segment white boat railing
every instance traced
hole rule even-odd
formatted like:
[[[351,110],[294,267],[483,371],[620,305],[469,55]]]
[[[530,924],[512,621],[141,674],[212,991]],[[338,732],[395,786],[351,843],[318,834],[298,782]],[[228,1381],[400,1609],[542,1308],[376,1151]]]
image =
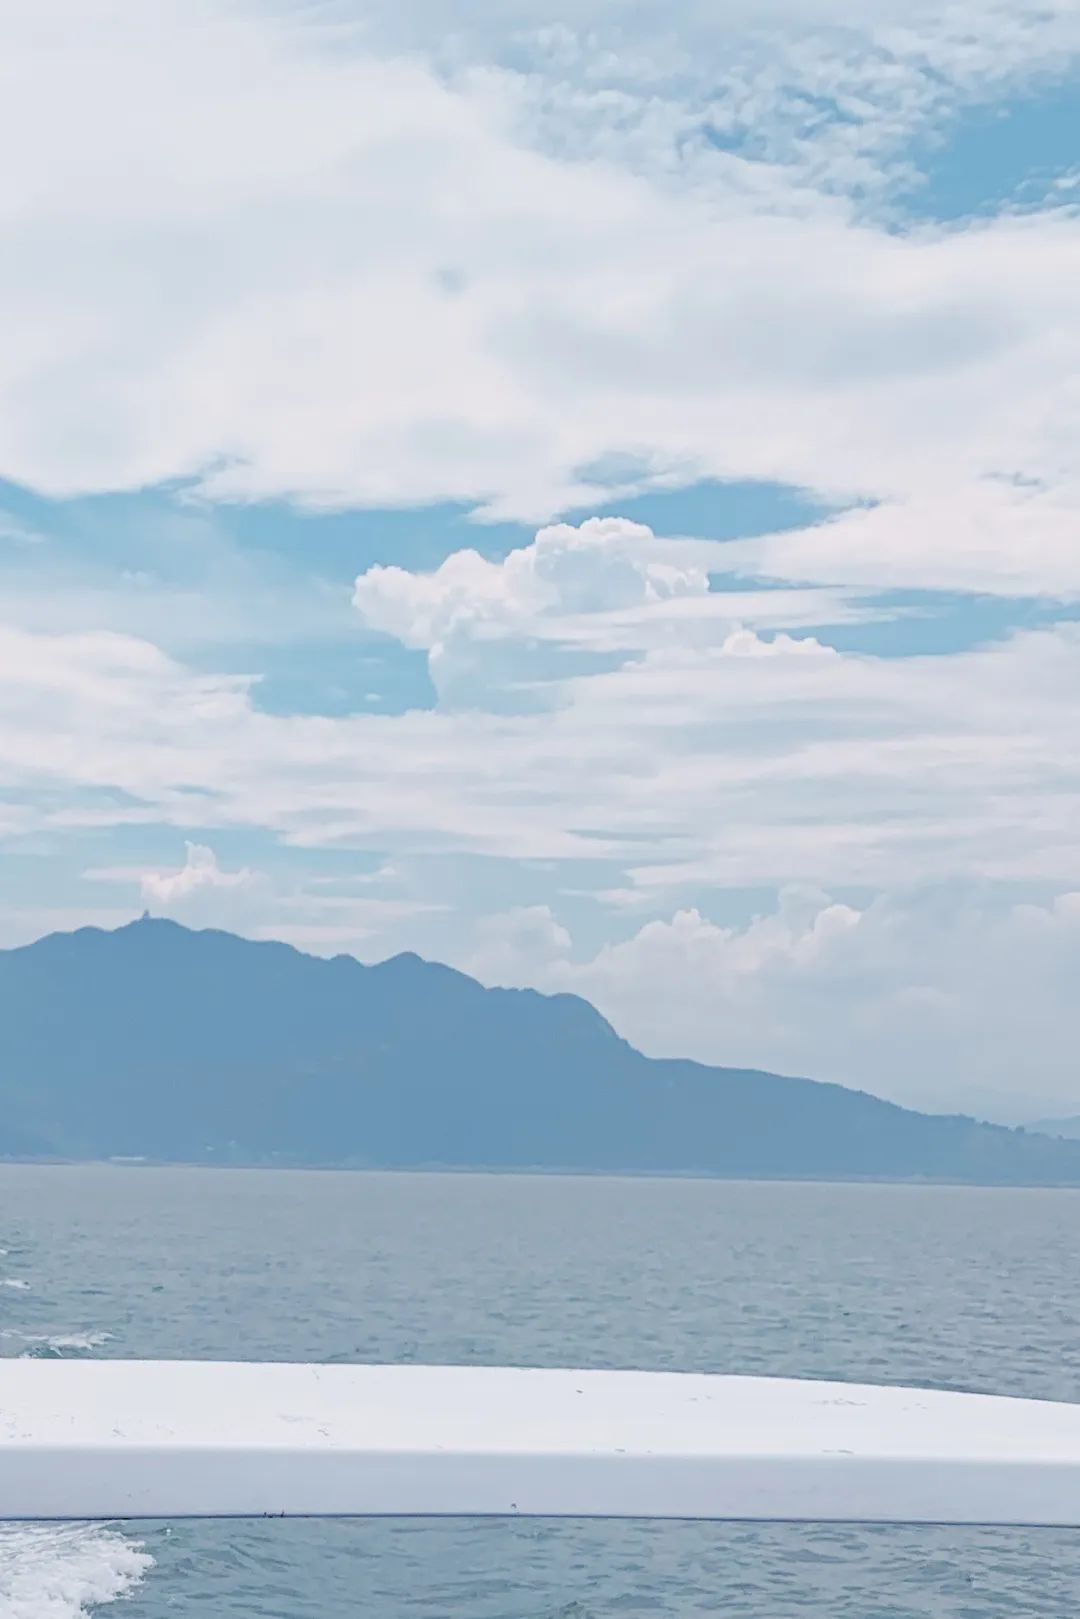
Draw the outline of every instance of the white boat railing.
[[[0,1519],[64,1520],[253,1516],[531,1516],[1080,1526],[1080,1409],[1078,1405],[931,1390],[682,1373],[500,1368],[10,1359],[0,1361]]]

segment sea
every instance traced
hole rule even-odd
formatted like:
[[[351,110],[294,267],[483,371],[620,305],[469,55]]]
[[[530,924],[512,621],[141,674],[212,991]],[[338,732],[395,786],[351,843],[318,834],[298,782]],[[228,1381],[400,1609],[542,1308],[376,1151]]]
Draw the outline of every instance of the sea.
[[[0,1355],[234,1358],[634,1367],[866,1380],[1080,1400],[1080,1192],[901,1185],[740,1183],[685,1179],[0,1165]],[[1080,1613],[1080,1535],[1054,1531],[538,1522],[254,1522],[0,1527],[0,1619],[355,1619],[606,1619],[704,1614],[762,1619],[1000,1619]]]

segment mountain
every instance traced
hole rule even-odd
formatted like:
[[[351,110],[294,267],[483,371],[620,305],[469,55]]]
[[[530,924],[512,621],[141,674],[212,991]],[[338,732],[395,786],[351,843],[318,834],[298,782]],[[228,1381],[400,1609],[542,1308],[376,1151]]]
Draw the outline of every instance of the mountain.
[[[1028,1129],[1053,1137],[1057,1137],[1073,1140],[1080,1140],[1080,1116],[1070,1116],[1062,1118],[1043,1120],[1029,1125]]]
[[[567,1168],[705,1173],[749,1177],[918,1177],[988,1183],[1080,1183],[1080,1145],[953,1116],[921,1115],[838,1085],[645,1057],[629,1046],[591,1006],[574,996],[485,988],[457,971],[406,954],[369,967],[350,957],[312,958],[291,948],[146,918],[111,932],[87,928],[0,953],[0,1152],[12,1156],[143,1156],[161,1160]]]

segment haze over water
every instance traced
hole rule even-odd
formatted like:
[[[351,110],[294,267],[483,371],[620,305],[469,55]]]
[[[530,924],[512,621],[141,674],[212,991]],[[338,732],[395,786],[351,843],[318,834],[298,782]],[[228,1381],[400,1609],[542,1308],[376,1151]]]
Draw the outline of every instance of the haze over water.
[[[0,1353],[633,1366],[903,1382],[1074,1400],[1080,1390],[1080,1321],[1075,1297],[1060,1286],[1075,1262],[1078,1192],[476,1175],[399,1175],[4,1166],[0,1177]],[[1080,1543],[1070,1534],[688,1525],[264,1523],[144,1525],[127,1531],[13,1527],[0,1531],[0,1611],[6,1619],[74,1619],[82,1607],[131,1619],[329,1619],[368,1613],[383,1619],[518,1619],[702,1613],[831,1619],[994,1619],[1023,1614],[1067,1615],[1080,1609]]]

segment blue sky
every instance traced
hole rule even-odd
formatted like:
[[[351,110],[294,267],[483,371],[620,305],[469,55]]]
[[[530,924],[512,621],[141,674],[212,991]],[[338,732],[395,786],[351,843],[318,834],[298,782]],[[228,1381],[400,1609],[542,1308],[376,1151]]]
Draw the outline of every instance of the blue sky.
[[[1080,462],[1080,119],[1080,15],[1070,3],[880,4],[870,18],[834,0],[612,8],[601,0],[473,6],[191,4],[47,0],[40,14],[0,3],[12,66],[4,176],[6,348],[0,370],[0,944],[87,922],[113,926],[141,909],[369,959],[412,948],[496,981],[582,992],[645,1049],[834,1078],[926,1107],[966,1107],[1011,1120],[1080,1109],[1074,1066],[1080,957]]]

